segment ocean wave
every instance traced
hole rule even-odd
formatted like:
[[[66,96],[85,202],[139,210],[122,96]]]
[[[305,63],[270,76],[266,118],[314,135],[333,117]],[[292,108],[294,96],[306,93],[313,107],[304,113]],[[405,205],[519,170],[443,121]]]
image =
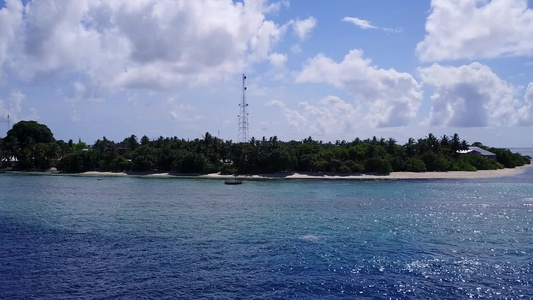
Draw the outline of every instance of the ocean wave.
[[[320,239],[320,237],[313,235],[305,235],[300,238],[300,239],[307,242],[318,242]]]

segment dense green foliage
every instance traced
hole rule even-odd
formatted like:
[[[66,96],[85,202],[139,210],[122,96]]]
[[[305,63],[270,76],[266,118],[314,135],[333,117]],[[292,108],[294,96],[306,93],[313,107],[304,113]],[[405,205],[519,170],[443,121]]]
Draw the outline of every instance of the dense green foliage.
[[[247,143],[236,143],[225,141],[206,133],[202,139],[188,140],[162,137],[152,140],[145,136],[139,140],[133,135],[117,143],[105,138],[98,140],[91,147],[80,141],[76,144],[71,140],[67,142],[54,140],[52,133],[46,126],[33,121],[23,121],[14,125],[4,140],[0,140],[0,153],[4,158],[15,157],[19,160],[18,169],[45,169],[56,165],[59,171],[72,173],[93,170],[146,172],[159,171],[183,173],[203,173],[220,172],[224,174],[255,174],[259,173],[294,172],[369,173],[387,174],[394,171],[410,171],[414,172],[464,170],[471,171],[518,166],[529,163],[529,158],[505,149],[488,148],[476,142],[475,145],[497,154],[497,161],[474,155],[461,155],[456,151],[468,148],[468,143],[455,134],[451,137],[445,136],[438,138],[431,134],[424,138],[416,140],[411,137],[405,145],[400,145],[393,139],[376,138],[361,140],[357,138],[351,142],[343,141],[325,143],[308,138],[298,141],[283,142],[274,137],[257,140],[253,138]]]
[[[513,168],[517,166],[521,166],[525,164],[529,164],[531,159],[530,157],[519,155],[521,154],[513,153],[507,149],[489,148],[485,149],[496,154],[497,156],[497,161],[502,164],[505,168]]]
[[[8,132],[6,137],[2,142],[2,154],[5,160],[15,156],[18,160],[18,166],[24,169],[28,169],[32,168],[43,169],[50,167],[53,162],[59,155],[59,147],[54,138],[52,133],[49,128],[45,125],[40,124],[34,121],[22,121],[15,124]]]

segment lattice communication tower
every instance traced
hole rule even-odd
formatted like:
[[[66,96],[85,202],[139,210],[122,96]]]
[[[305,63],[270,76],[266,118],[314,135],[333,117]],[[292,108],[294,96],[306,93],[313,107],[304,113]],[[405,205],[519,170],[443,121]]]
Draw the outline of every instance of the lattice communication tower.
[[[246,101],[246,93],[247,87],[246,89],[245,82],[246,78],[245,74],[242,74],[242,88],[241,101],[239,105],[240,107],[240,114],[238,115],[239,121],[239,128],[238,132],[239,142],[244,143],[245,143],[249,141],[249,131],[248,114],[247,109],[248,105]]]
[[[10,122],[10,117],[8,113],[7,118],[7,128],[6,135],[7,137],[7,132],[11,129]]]

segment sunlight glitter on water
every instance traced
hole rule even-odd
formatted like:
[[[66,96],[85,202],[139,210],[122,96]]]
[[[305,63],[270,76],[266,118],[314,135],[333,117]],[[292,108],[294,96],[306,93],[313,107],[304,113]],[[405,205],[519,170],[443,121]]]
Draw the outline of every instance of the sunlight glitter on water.
[[[0,176],[0,189],[9,189],[10,193],[0,193],[0,263],[1,298],[44,298],[77,297],[85,298],[174,297],[189,299],[208,298],[235,298],[280,299],[294,298],[317,299],[350,299],[356,297],[438,299],[477,297],[510,298],[533,298],[533,229],[529,199],[533,193],[532,177],[464,181],[432,180],[389,182],[359,182],[283,181],[251,182],[240,189],[229,189],[215,180],[170,180],[127,178],[112,178],[100,181],[74,177],[26,176]]]

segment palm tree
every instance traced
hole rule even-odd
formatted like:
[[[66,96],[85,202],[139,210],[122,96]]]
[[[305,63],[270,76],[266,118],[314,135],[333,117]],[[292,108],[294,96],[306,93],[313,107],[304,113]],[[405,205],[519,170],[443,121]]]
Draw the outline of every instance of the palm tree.
[[[461,149],[461,144],[459,136],[456,132],[453,136],[451,143],[451,148],[454,153],[458,153],[456,152]]]

